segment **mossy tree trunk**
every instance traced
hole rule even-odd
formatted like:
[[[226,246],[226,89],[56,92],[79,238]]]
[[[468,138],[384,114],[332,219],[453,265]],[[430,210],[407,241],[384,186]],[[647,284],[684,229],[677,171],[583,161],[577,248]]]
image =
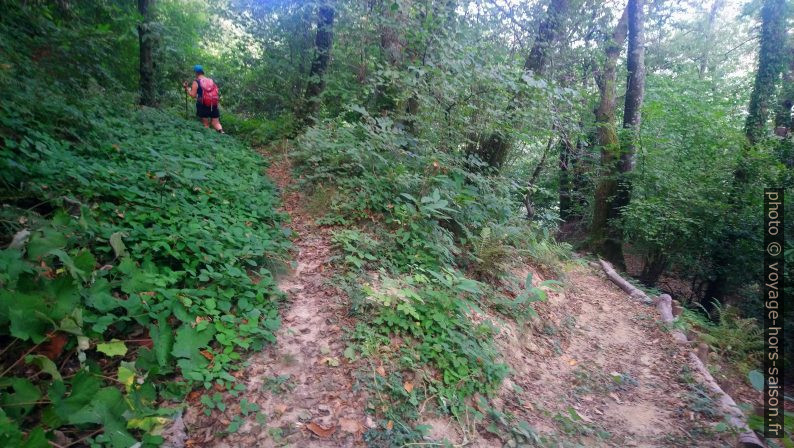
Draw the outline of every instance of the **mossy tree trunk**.
[[[734,174],[733,184],[729,192],[731,209],[726,218],[730,221],[722,242],[716,246],[711,255],[712,269],[713,274],[707,284],[701,301],[708,311],[713,307],[713,300],[722,303],[731,287],[731,272],[736,268],[734,249],[745,237],[746,231],[736,219],[742,209],[747,206],[743,193],[749,179],[748,157],[749,147],[765,139],[767,132],[767,126],[777,87],[785,61],[786,23],[786,0],[765,0],[761,10],[761,38],[755,81],[748,108],[748,115],[745,122],[745,132],[748,142],[740,155]]]
[[[763,138],[766,132],[766,126],[780,76],[784,66],[786,37],[786,0],[765,0],[761,10],[761,41],[760,45],[758,67],[748,109],[748,114],[745,124],[745,132],[750,144],[755,144]]]
[[[625,267],[624,255],[622,250],[623,240],[623,232],[618,223],[622,216],[623,211],[630,203],[632,187],[630,174],[634,171],[636,146],[641,122],[641,111],[643,103],[645,86],[644,37],[644,0],[629,0],[627,7],[628,13],[628,35],[627,80],[624,106],[623,127],[628,131],[626,140],[621,146],[620,162],[618,166],[617,191],[609,206],[610,219],[607,223],[609,237],[604,243],[609,246],[605,251],[605,256],[609,255],[614,263],[621,267]]]
[[[596,251],[609,260],[620,258],[620,253],[615,251],[615,235],[610,234],[609,221],[614,217],[614,211],[611,205],[618,189],[617,177],[620,146],[615,124],[616,90],[616,67],[627,33],[628,9],[625,9],[610,39],[606,44],[605,49],[606,59],[602,68],[596,72],[596,81],[600,94],[598,107],[595,112],[596,132],[596,143],[601,149],[601,160],[602,172],[594,194],[594,206],[590,234],[591,243]]]

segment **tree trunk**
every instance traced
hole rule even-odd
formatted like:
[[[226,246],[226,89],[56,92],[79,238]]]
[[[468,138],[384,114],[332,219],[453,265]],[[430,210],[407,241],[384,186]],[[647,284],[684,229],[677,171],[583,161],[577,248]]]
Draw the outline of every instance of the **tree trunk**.
[[[714,0],[714,1],[711,7],[704,32],[704,39],[706,43],[700,57],[699,74],[699,79],[703,79],[707,70],[712,71],[710,56],[710,52],[712,47],[711,42],[713,38],[713,29],[716,19],[718,13],[726,0]]]
[[[332,6],[327,3],[321,3],[318,9],[317,16],[317,29],[315,39],[315,54],[311,66],[300,119],[306,124],[309,124],[313,116],[317,111],[321,102],[320,96],[325,88],[325,73],[329,64],[333,40],[333,25],[335,12]]]
[[[623,13],[612,35],[605,48],[606,60],[600,73],[596,73],[596,80],[600,94],[599,104],[595,112],[596,130],[596,143],[601,149],[601,163],[603,172],[594,194],[594,207],[590,235],[591,242],[595,250],[609,260],[622,259],[621,252],[614,251],[617,246],[612,240],[615,236],[608,233],[610,229],[609,222],[612,213],[610,205],[617,192],[618,186],[617,182],[619,143],[615,125],[616,87],[616,66],[627,32],[628,8]]]
[[[723,304],[731,280],[730,271],[736,262],[732,249],[745,238],[745,230],[736,219],[743,207],[747,206],[742,194],[749,179],[746,162],[750,145],[757,143],[765,136],[769,110],[783,66],[786,35],[785,22],[785,0],[765,0],[761,10],[761,38],[758,67],[748,109],[748,114],[745,124],[745,132],[749,144],[741,153],[734,174],[732,185],[729,192],[731,208],[726,219],[730,222],[721,242],[711,251],[712,275],[709,279],[704,295],[701,300],[706,309],[712,309],[714,299]]]
[[[569,7],[569,0],[552,0],[548,7],[547,15],[539,26],[538,35],[528,56],[525,61],[524,70],[528,72],[532,72],[537,76],[543,76],[548,65],[549,50],[552,48],[562,27],[561,24]]]
[[[152,107],[156,106],[156,90],[153,55],[154,37],[152,30],[152,6],[153,0],[138,0],[138,10],[143,18],[142,22],[138,26],[140,62],[139,70],[140,74],[139,86],[140,92],[140,104],[144,106],[148,106]]]
[[[533,171],[528,183],[528,189],[524,199],[524,203],[526,208],[526,219],[531,220],[534,216],[535,212],[533,198],[535,185],[545,165],[547,157],[554,143],[554,136],[550,137],[539,162]]]
[[[560,141],[559,148],[559,185],[558,189],[559,199],[559,217],[564,222],[568,222],[572,215],[572,195],[573,185],[571,171],[574,158],[574,149],[570,141],[567,136],[563,136]]]
[[[792,126],[792,107],[794,107],[794,45],[791,45],[787,54],[788,62],[788,66],[786,71],[783,76],[783,84],[781,93],[779,99],[775,117],[775,134],[781,137],[786,137],[791,130]]]
[[[761,10],[761,42],[759,52],[758,68],[748,110],[745,126],[745,132],[750,144],[755,144],[763,138],[766,132],[766,123],[769,116],[770,107],[783,66],[786,35],[786,0],[765,0]]]
[[[629,205],[632,187],[630,175],[634,168],[634,157],[636,149],[636,143],[640,125],[645,83],[644,42],[644,0],[629,0],[627,8],[628,12],[628,45],[627,68],[628,72],[624,108],[623,127],[629,131],[628,141],[622,147],[618,169],[617,191],[609,207],[608,232],[611,237],[604,242],[611,247],[605,251],[605,256],[611,253],[611,261],[624,268],[625,264],[622,248],[623,239],[622,230],[618,224],[625,207]]]
[[[655,251],[651,253],[643,255],[643,267],[639,277],[640,282],[649,287],[655,287],[661,275],[663,274],[667,267],[668,263],[667,257],[662,253],[658,251]]]
[[[542,76],[548,66],[549,52],[556,40],[562,27],[562,23],[569,8],[569,0],[551,0],[545,17],[539,26],[538,35],[524,63],[524,70],[536,76]],[[486,136],[481,135],[474,138],[472,143],[467,147],[467,153],[475,154],[491,168],[496,170],[500,169],[512,145],[512,139],[498,132],[494,132]],[[508,116],[514,111],[515,106],[508,106]],[[492,165],[491,160],[497,163]],[[516,104],[515,100],[510,104]]]
[[[403,65],[406,42],[400,30],[407,19],[401,9],[391,10],[391,2],[381,1],[380,6],[381,11],[380,16],[381,23],[380,28],[380,50],[388,65],[399,71]],[[398,110],[398,101],[396,97],[400,94],[392,82],[380,83],[376,86],[374,97],[374,103],[377,111],[392,113]]]

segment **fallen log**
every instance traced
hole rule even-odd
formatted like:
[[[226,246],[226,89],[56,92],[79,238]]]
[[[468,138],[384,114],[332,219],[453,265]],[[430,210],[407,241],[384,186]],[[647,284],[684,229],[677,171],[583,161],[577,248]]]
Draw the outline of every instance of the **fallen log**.
[[[737,446],[743,448],[758,447],[765,448],[766,446],[747,424],[743,413],[736,403],[718,384],[696,353],[690,350],[688,354],[689,361],[692,366],[701,376],[704,384],[718,397],[718,402],[723,413],[731,425],[735,427],[740,431]],[[663,322],[669,325],[673,325],[675,318],[673,314],[671,295],[663,294],[653,299],[620,276],[608,262],[599,259],[600,264],[608,278],[633,298],[640,300],[644,303],[655,304]],[[677,342],[686,344],[690,342],[682,331],[677,329],[672,329],[671,334]]]
[[[647,304],[652,304],[653,300],[642,291],[621,277],[614,269],[610,263],[599,259],[601,266],[608,277],[624,291],[632,297]]]

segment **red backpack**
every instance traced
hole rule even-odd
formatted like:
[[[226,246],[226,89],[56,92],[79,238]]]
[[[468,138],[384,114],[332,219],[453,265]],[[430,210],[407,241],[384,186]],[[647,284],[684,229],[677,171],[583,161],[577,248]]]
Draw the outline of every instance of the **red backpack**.
[[[217,107],[219,103],[219,91],[217,86],[212,79],[206,77],[198,78],[198,82],[202,90],[202,94],[200,98],[200,102],[205,106],[212,107]]]

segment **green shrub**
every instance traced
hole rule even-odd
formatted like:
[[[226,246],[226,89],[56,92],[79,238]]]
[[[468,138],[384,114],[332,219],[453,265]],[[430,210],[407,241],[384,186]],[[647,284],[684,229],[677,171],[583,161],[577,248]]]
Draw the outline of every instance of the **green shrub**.
[[[708,316],[700,312],[685,309],[682,318],[682,323],[697,334],[701,340],[710,346],[725,360],[735,364],[743,374],[758,367],[763,357],[763,330],[755,319],[741,317],[739,310],[732,306],[715,303],[713,307],[712,316]]]
[[[247,142],[253,146],[264,146],[272,142],[286,138],[292,135],[295,131],[294,124],[294,118],[291,114],[285,113],[274,119],[246,118],[224,111],[222,121],[225,131]]]

